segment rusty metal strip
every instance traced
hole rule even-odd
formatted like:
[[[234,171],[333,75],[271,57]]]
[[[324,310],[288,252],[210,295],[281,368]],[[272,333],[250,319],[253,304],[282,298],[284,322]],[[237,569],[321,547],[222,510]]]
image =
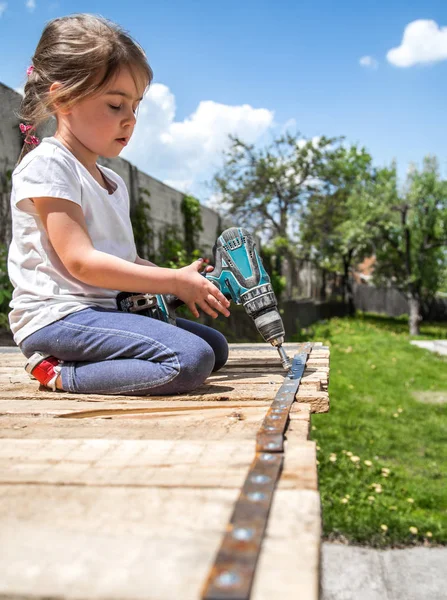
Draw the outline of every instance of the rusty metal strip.
[[[227,527],[213,566],[208,576],[201,598],[205,600],[239,600],[248,599],[252,585],[256,566],[270,510],[274,489],[282,469],[283,461],[283,454],[260,453],[255,456]]]
[[[249,600],[252,585],[276,485],[281,473],[284,459],[283,438],[287,423],[290,408],[295,398],[308,356],[312,348],[312,344],[304,344],[299,348],[300,353],[295,355],[292,365],[268,412],[257,437],[257,450],[224,535],[221,545],[202,591],[201,600]],[[274,426],[274,430],[267,429]]]
[[[300,349],[300,353],[295,355],[293,361],[292,366],[285,378],[284,382],[278,391],[274,400],[268,411],[259,431],[256,437],[256,452],[284,452],[284,434],[288,421],[290,409],[293,402],[305,369],[307,358],[312,348],[311,344],[303,344]]]

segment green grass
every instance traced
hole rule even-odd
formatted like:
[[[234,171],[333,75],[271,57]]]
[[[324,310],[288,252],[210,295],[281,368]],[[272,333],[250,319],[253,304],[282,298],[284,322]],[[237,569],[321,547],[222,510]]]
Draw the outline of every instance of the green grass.
[[[313,415],[311,437],[318,444],[318,470],[323,516],[324,538],[330,540],[340,539],[348,542],[376,547],[447,544],[447,404],[425,403],[417,399],[418,393],[425,392],[425,397],[432,398],[431,393],[447,396],[447,359],[409,344],[408,320],[369,315],[334,320],[316,325],[302,337],[321,341],[330,346],[330,410],[328,414]],[[422,324],[420,339],[447,339],[447,324]]]

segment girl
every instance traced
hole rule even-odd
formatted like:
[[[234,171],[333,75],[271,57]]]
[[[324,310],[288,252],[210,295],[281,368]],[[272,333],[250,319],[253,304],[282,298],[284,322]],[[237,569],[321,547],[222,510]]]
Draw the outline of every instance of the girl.
[[[199,315],[197,307],[215,318],[218,313],[229,316],[228,301],[217,288],[198,272],[204,267],[201,259],[180,270],[161,268],[137,256],[129,215],[129,197],[123,180],[113,170],[97,165],[98,156],[117,157],[130,140],[135,125],[137,107],[152,79],[152,72],[142,48],[117,25],[101,17],[83,13],[55,19],[48,23],[38,44],[28,75],[20,117],[32,125],[20,125],[26,135],[24,148],[12,176],[12,195],[13,236],[8,259],[9,275],[14,287],[9,318],[15,341],[29,360],[26,368],[43,386],[76,393],[120,394],[131,395],[187,393],[204,382],[211,372],[223,366],[227,360],[228,348],[225,338],[215,330],[184,319],[177,319],[178,327],[137,314],[119,312],[116,308],[116,295],[121,290],[145,293],[173,293],[183,300],[195,317]],[[51,115],[56,116],[57,128],[55,135],[39,141],[31,132]]]

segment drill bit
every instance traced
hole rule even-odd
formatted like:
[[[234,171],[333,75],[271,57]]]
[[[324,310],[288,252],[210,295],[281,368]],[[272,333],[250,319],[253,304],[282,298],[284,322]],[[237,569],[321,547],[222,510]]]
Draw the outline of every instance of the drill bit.
[[[283,345],[278,345],[277,347],[276,345],[279,354],[282,365],[285,370],[289,370],[291,368],[292,364],[290,360],[282,346]]]

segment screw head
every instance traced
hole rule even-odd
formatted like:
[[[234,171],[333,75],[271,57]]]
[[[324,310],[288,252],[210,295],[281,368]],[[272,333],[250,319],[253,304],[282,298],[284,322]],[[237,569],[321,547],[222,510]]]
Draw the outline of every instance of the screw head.
[[[262,474],[254,474],[251,478],[251,480],[253,483],[262,484],[268,483],[271,479],[269,476]]]
[[[236,585],[240,583],[241,578],[236,572],[232,571],[223,571],[217,576],[215,580],[215,584],[220,587],[228,587]]]
[[[252,501],[254,502],[258,502],[263,500],[266,498],[266,494],[262,492],[252,492],[248,494],[247,493],[247,498]]]
[[[274,455],[269,453],[263,453],[261,456],[261,460],[266,461],[272,461],[274,459]]]
[[[238,527],[233,530],[232,535],[233,537],[239,541],[248,541],[252,539],[254,534],[254,530],[250,528]]]

